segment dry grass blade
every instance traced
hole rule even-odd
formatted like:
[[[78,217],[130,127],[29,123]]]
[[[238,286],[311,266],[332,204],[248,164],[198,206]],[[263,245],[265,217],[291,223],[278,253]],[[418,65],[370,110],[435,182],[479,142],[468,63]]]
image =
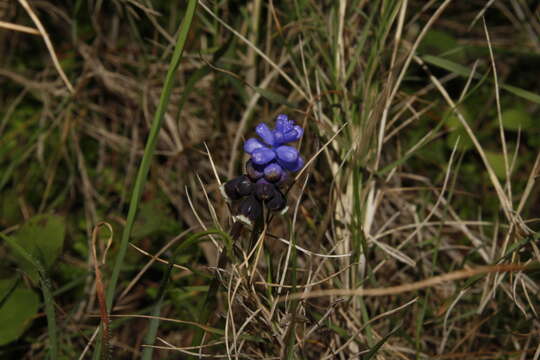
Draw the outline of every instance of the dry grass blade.
[[[191,325],[202,329],[207,332],[222,335],[224,332],[215,328],[210,327],[196,322],[191,321],[187,321],[176,319],[170,318],[158,317],[159,321],[164,321],[182,324]],[[120,315],[114,314],[109,315],[112,319],[113,317],[118,318],[138,318],[151,319],[155,319],[156,317],[148,315],[130,314],[124,314]]]
[[[63,70],[57,57],[56,53],[48,35],[44,27],[39,19],[27,1],[28,0],[18,0],[20,4],[21,4],[33,21],[38,29],[46,45],[52,59],[55,67],[71,94],[75,92],[73,87]]]
[[[52,211],[64,219],[67,236],[60,253],[45,272],[41,310],[16,341],[0,349],[0,358],[62,358],[99,359],[112,346],[114,359],[190,358],[259,359],[368,359],[373,360],[513,357],[540,360],[539,334],[539,174],[538,131],[540,70],[534,62],[540,53],[540,21],[530,0],[456,2],[451,0],[227,1],[189,0],[182,2],[139,0],[107,1],[0,0],[0,80],[3,91],[0,101],[0,229],[0,254],[8,253],[0,273],[19,266],[15,251],[1,239],[13,232],[13,243],[21,244],[27,219]],[[304,129],[300,142],[280,144],[288,131],[273,127],[274,141],[257,136],[265,147],[295,146],[307,164],[278,184],[290,212],[275,214],[256,184],[245,197],[221,197],[225,182],[247,173],[243,143],[260,122],[270,122],[283,113]],[[236,213],[247,212],[254,199],[260,200],[266,220],[249,227],[234,222]],[[108,254],[117,261],[103,265],[108,230],[102,219],[123,232]],[[267,162],[251,178],[255,184],[264,182]],[[269,162],[289,169],[278,155]],[[40,254],[27,251],[35,268]],[[32,239],[48,238],[41,231]]]
[[[351,264],[346,267],[347,268],[341,269],[335,273],[328,276],[322,279],[312,283],[302,284],[298,284],[294,286],[290,285],[282,285],[274,283],[260,282],[260,281],[255,283],[261,285],[263,285],[269,287],[274,287],[295,288],[310,288],[317,285],[324,283],[344,272],[350,270],[348,269],[352,267],[353,266],[358,264]]]
[[[168,264],[170,262],[166,260],[159,257],[159,253],[155,255],[153,255],[150,253],[142,249],[131,243],[129,245],[139,252],[144,255],[152,258],[150,262],[156,261],[164,264]],[[189,268],[176,264],[173,264],[173,267],[182,270],[190,271]],[[124,293],[118,298],[121,298],[126,295]],[[125,290],[128,290],[132,287],[130,286]]]
[[[169,350],[173,350],[189,355],[193,356],[197,358],[212,358],[210,359],[219,358],[230,358],[229,354],[225,355],[207,354],[202,353],[202,349],[210,346],[207,345],[191,347],[193,349],[200,349],[197,353],[189,351],[184,348],[180,347],[176,347],[171,344],[163,339],[161,338],[157,338],[162,342],[168,346],[145,345],[145,347],[156,349]]]
[[[226,23],[219,17],[208,7],[200,0],[198,2],[201,7],[209,14],[220,23],[230,31],[236,36],[244,42],[266,61],[276,70],[277,70],[282,77],[304,98],[307,99],[308,97],[298,84],[294,81],[291,78],[284,70],[273,61],[263,52],[244,36],[230,26]]]
[[[10,30],[26,33],[34,35],[40,35],[40,33],[37,29],[21,25],[11,23],[3,21],[0,21],[0,28],[4,28]]]
[[[378,169],[382,152],[382,148],[386,127],[386,123],[390,106],[400,86],[418,47],[428,31],[438,18],[442,15],[443,11],[447,8],[451,1],[452,0],[445,0],[438,8],[434,14],[430,18],[422,30],[409,50],[409,53],[394,84],[390,84],[391,87],[393,85],[391,92],[387,98],[380,123],[380,130],[378,136],[378,142],[377,155],[375,163],[375,169]]]
[[[443,340],[439,346],[439,355],[443,352],[445,345],[449,335],[450,331],[448,328],[448,320],[451,313],[453,309],[458,303],[461,298],[466,294],[467,290],[465,289],[458,294],[454,300],[448,307],[446,310],[446,312],[443,323]]]
[[[92,252],[96,284],[96,294],[98,298],[102,329],[102,359],[109,359],[111,350],[109,346],[110,334],[109,326],[110,322],[109,315],[107,308],[105,292],[105,287],[102,279],[101,272],[99,268],[100,264],[105,265],[106,255],[112,243],[113,237],[113,228],[109,223],[101,222],[94,227],[92,234]],[[101,263],[98,259],[96,247],[99,232],[102,227],[106,227],[110,233],[103,253]]]
[[[224,341],[219,341],[207,344],[198,346],[178,347],[173,347],[175,346],[169,347],[152,345],[144,344],[141,346],[146,347],[150,347],[158,349],[177,350],[193,350],[205,348],[209,348],[215,346],[224,344]],[[157,339],[162,342],[166,344],[170,344],[163,339],[158,337]]]
[[[495,189],[502,207],[509,222],[513,222],[514,218],[512,214],[512,206],[495,173],[492,166],[488,160],[484,150],[477,138],[477,137],[465,119],[463,115],[455,103],[450,97],[446,89],[442,85],[439,80],[432,75],[430,75],[430,79],[441,93],[444,99],[453,110],[469,136],[478,152],[485,166],[492,184]],[[425,65],[422,59],[416,56],[415,59],[421,66]]]
[[[92,335],[82,352],[78,359],[79,360],[80,360],[84,359],[86,354],[90,349],[92,343],[93,343],[99,332],[100,327],[98,325],[94,331],[92,334]]]
[[[372,318],[365,324],[352,336],[339,348],[334,353],[339,353],[345,349],[351,342],[355,340],[358,335],[369,325],[385,317],[389,316],[398,312],[404,309],[417,302],[419,298],[415,298],[410,301],[398,307],[376,316]]]
[[[297,181],[307,169],[311,163],[315,161],[320,154],[326,149],[343,130],[343,129],[350,124],[346,123],[341,126],[329,140],[311,157],[305,164],[303,168],[299,171],[294,180]]]
[[[490,37],[485,18],[483,18],[483,25],[487,44],[489,51],[493,74],[495,95],[497,111],[497,117],[498,121],[500,138],[502,147],[503,156],[505,169],[507,185],[507,195],[510,202],[512,201],[511,180],[510,176],[511,168],[508,157],[507,143],[504,130],[502,118],[502,113],[500,99],[500,93],[497,70],[495,61]]]
[[[129,284],[118,297],[120,301],[128,294],[138,281],[154,262],[157,261],[164,264],[168,264],[170,262],[160,258],[161,253],[162,254],[173,245],[175,244],[194,229],[189,228],[176,237],[170,241],[164,246],[154,255],[153,255],[131,243],[130,242],[130,247],[131,246],[142,254],[151,258],[148,262],[131,281]],[[190,271],[189,269],[183,266],[177,264],[173,264],[173,267],[186,271]]]
[[[352,255],[352,253],[342,254],[337,254],[331,255],[333,254],[327,254],[317,253],[306,249],[298,245],[294,245],[297,250],[305,254],[310,256],[314,256],[324,258],[341,258],[348,257]],[[277,241],[278,240],[283,243],[289,245],[290,243],[289,241],[283,238],[277,237]]]
[[[526,270],[528,266],[512,264],[501,264],[499,265],[485,266],[469,269],[464,269],[433,277],[420,281],[412,283],[382,288],[362,289],[351,290],[347,289],[335,289],[311,291],[311,292],[298,293],[280,297],[278,301],[288,301],[298,299],[303,299],[334,296],[361,296],[372,297],[394,295],[418,290],[438,285],[442,283],[452,281],[469,278],[478,275],[492,273],[516,272]]]

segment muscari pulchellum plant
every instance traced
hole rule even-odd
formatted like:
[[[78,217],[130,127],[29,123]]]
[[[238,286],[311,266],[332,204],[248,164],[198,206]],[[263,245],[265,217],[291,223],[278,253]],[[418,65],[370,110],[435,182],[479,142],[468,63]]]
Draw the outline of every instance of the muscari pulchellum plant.
[[[304,165],[304,160],[295,147],[286,144],[294,143],[301,139],[304,132],[302,127],[297,125],[284,114],[276,116],[276,123],[274,129],[270,129],[265,123],[261,123],[254,129],[261,139],[249,138],[244,144],[244,151],[251,156],[246,165],[244,174],[229,181],[222,185],[221,191],[226,200],[232,204],[234,222],[228,236],[234,243],[232,247],[236,248],[240,239],[240,234],[244,224],[254,226],[250,240],[254,240],[261,229],[265,209],[270,212],[284,213],[287,209],[286,197],[282,190],[290,183],[291,173],[299,171]],[[204,324],[208,322],[210,315],[208,302],[216,296],[220,281],[220,276],[216,274],[209,287],[205,301],[201,303],[199,321]],[[221,253],[217,267],[223,269],[233,254],[230,248]],[[203,344],[203,333],[201,329],[193,338],[193,344],[198,346]]]
[[[282,189],[290,178],[290,174],[299,170],[304,166],[304,160],[295,147],[286,144],[297,142],[302,137],[304,130],[286,115],[281,114],[276,117],[275,129],[271,129],[267,124],[261,123],[256,126],[255,131],[261,140],[254,138],[249,138],[244,144],[244,151],[251,156],[245,167],[245,174],[226,182],[221,189],[224,196],[228,201],[233,203],[234,220],[250,225],[262,218],[264,209],[273,212],[285,212],[287,208],[287,201]]]

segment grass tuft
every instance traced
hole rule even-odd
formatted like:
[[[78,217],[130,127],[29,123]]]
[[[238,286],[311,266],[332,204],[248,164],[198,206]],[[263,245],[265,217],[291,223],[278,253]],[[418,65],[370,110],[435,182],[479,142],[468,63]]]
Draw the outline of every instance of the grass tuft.
[[[540,24],[535,1],[304,0],[278,1],[141,0],[119,1],[79,0],[73,3],[19,1],[0,3],[0,216],[0,281],[7,294],[0,294],[0,359],[68,359],[105,358],[350,359],[413,359],[492,358],[540,360],[538,265],[540,261],[539,235],[540,107]],[[257,226],[236,226],[233,217],[237,204],[226,202],[219,189],[224,182],[241,174],[246,158],[242,145],[260,121],[270,123],[283,112],[306,129],[299,146],[307,165],[291,178],[288,214],[265,216]],[[96,241],[103,224],[118,242]],[[27,293],[31,310],[14,300]]]

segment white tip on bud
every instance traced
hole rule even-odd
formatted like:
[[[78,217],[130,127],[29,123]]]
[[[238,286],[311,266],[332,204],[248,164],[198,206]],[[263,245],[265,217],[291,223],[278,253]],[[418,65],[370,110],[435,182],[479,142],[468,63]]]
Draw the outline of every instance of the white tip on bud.
[[[244,215],[240,214],[240,215],[233,216],[233,220],[235,221],[239,221],[247,225],[253,226],[252,225],[252,221]]]
[[[222,195],[226,201],[230,203],[231,201],[231,199],[227,194],[225,190],[225,184],[222,184],[219,188]]]

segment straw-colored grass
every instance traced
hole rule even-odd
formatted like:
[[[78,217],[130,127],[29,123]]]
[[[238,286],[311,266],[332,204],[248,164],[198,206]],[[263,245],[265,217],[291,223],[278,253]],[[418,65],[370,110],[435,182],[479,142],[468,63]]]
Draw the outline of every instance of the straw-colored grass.
[[[418,1],[412,0],[260,1],[77,1],[69,5],[21,0],[0,6],[0,86],[0,232],[1,278],[8,278],[17,266],[15,235],[23,223],[37,213],[61,214],[68,230],[62,257],[41,280],[42,311],[48,322],[32,318],[21,338],[0,348],[0,358],[117,359],[217,358],[236,359],[540,359],[539,331],[538,242],[540,147],[539,104],[540,8],[532,1]],[[289,212],[253,227],[233,228],[233,209],[220,194],[220,185],[243,171],[242,144],[259,121],[270,123],[282,112],[306,128],[300,147],[307,165],[295,175],[288,196]],[[105,223],[110,234],[103,239],[99,229]],[[20,286],[39,287],[29,280]]]

